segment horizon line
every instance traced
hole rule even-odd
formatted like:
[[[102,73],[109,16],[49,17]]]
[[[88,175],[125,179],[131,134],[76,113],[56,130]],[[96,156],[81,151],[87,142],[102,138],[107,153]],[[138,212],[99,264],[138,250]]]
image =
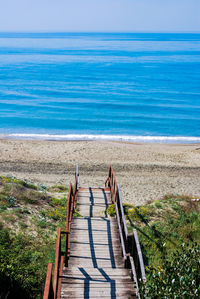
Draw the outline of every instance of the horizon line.
[[[128,34],[142,33],[163,34],[178,34],[176,33],[183,34],[200,34],[200,31],[162,31],[69,31],[59,30],[53,31],[55,30],[49,31],[50,30],[44,31],[46,30],[32,31],[33,30],[27,31],[21,30],[15,31],[11,30],[5,31],[1,31],[0,29],[0,34],[3,33],[69,33],[67,34],[76,33],[101,33],[105,34],[116,33],[130,33]]]

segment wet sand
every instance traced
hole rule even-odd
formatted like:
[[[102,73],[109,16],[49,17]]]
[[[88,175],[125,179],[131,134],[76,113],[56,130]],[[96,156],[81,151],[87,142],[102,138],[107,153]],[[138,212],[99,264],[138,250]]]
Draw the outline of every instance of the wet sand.
[[[11,175],[37,183],[41,183],[49,185],[56,184],[65,184],[69,185],[70,181],[74,182],[75,163],[79,164],[80,182],[80,186],[103,186],[108,174],[109,165],[112,164],[116,174],[117,182],[119,183],[123,200],[135,204],[140,204],[150,200],[156,200],[166,194],[185,194],[200,198],[200,144],[146,144],[104,141],[40,141],[0,139],[0,175]]]

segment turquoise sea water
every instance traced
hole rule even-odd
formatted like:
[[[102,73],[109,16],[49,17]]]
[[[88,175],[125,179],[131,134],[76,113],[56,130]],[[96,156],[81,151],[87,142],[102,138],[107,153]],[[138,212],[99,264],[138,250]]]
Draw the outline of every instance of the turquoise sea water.
[[[200,34],[154,34],[130,33],[124,34],[94,33],[0,33],[0,136],[28,138],[57,139],[114,139],[148,141],[200,142]]]

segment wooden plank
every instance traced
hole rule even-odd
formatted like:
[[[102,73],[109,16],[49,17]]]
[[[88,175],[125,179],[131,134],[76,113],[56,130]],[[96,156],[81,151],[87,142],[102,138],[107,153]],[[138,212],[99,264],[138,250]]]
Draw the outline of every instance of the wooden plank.
[[[115,273],[110,272],[109,276],[107,270],[106,273],[107,277],[112,280],[116,280],[116,279],[120,281],[121,280],[125,280],[130,281],[130,277],[129,273],[123,273],[122,271],[118,273],[116,273],[113,271]],[[73,279],[71,278],[78,279],[85,279],[85,275],[82,273],[81,272],[77,273],[71,273],[69,270],[65,275],[64,271],[62,275],[63,280],[66,279]],[[90,279],[94,281],[95,280],[101,280],[105,279],[102,275],[101,273],[96,274],[98,273],[93,274],[89,271],[86,271],[86,272],[90,277]],[[117,269],[113,269],[111,270],[115,270]],[[121,270],[123,269],[118,269]],[[133,283],[132,281],[131,283]]]
[[[90,192],[90,190],[93,192],[97,193],[100,192],[98,193],[105,191],[103,192],[108,192],[109,193],[110,192],[110,188],[106,187],[107,188],[87,188],[79,187],[78,193],[79,191],[79,193],[83,193],[86,192],[84,193],[88,192],[86,193]]]
[[[131,278],[117,279],[106,280],[104,279],[103,281],[102,277],[98,277],[95,279],[89,280],[86,278],[84,278],[86,279],[77,277],[75,278],[67,278],[65,277],[62,281],[63,284],[67,285],[67,290],[79,287],[83,287],[81,286],[86,283],[90,284],[90,287],[102,288],[110,288],[111,281],[112,282],[114,282],[116,287],[119,288],[125,288],[132,287],[133,283],[130,279]]]
[[[111,298],[121,298],[122,296],[126,296],[126,298],[135,298],[136,295],[132,288],[128,289],[120,289],[112,291],[113,294],[111,294],[111,290],[110,289],[104,290],[103,288],[99,289],[93,288],[81,288],[83,289],[79,289],[68,291],[63,291],[62,296],[63,299],[68,298],[72,298],[73,296],[76,298],[78,298],[80,296],[85,299],[86,298],[92,298],[90,297],[98,298],[102,297]],[[88,296],[86,293],[87,290]]]
[[[71,269],[67,268],[64,268],[63,272],[63,276],[64,275],[68,273],[81,274],[86,272],[91,274],[92,275],[100,275],[98,274],[102,275],[102,269],[100,268],[86,267],[82,268],[84,267],[77,268],[73,267]],[[110,274],[117,275],[129,275],[131,270],[129,269],[122,268],[118,269],[119,268],[114,269],[110,268],[106,268],[105,270],[104,268],[105,275],[112,275]]]

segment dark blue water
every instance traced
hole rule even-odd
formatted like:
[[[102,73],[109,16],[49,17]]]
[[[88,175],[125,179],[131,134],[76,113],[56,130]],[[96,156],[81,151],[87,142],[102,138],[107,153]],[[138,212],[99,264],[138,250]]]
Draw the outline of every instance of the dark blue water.
[[[16,136],[36,138],[61,138],[68,139],[85,138],[124,139],[135,140],[136,136],[141,140],[153,140],[200,141],[200,34],[136,34],[70,33],[0,33],[0,133],[9,136]]]

